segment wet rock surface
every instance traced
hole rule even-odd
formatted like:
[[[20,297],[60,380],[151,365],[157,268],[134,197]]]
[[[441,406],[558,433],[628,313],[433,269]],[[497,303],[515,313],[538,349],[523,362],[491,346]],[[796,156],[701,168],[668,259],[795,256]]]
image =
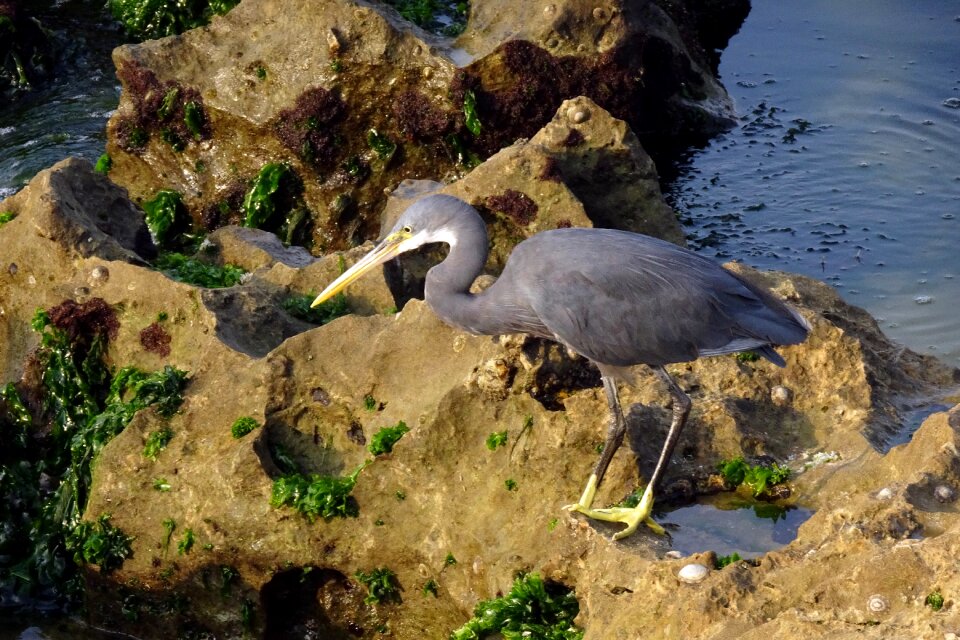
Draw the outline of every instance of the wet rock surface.
[[[143,231],[134,207],[115,205],[109,229],[136,229],[105,234],[86,198],[70,199],[79,191],[123,199],[85,163],[69,161],[54,167],[1,207],[19,214],[0,229],[3,260],[18,267],[0,270],[0,368],[4,380],[18,380],[36,340],[28,325],[34,309],[97,296],[114,308],[119,323],[107,357],[116,366],[135,364],[150,370],[168,362],[191,373],[182,408],[170,423],[174,438],[153,461],[141,454],[156,419],[146,410],[104,448],[96,465],[88,518],[109,511],[113,523],[134,537],[133,556],[109,577],[88,569],[88,610],[93,621],[149,638],[204,631],[219,635],[313,633],[318,637],[377,637],[384,624],[398,638],[442,637],[466,620],[477,601],[508,590],[515,572],[533,570],[573,588],[582,608],[577,621],[589,638],[648,637],[940,637],[958,627],[953,595],[960,589],[955,563],[960,523],[952,497],[960,483],[958,410],[931,415],[906,444],[886,450],[908,403],[946,394],[957,385],[957,372],[887,341],[868,314],[843,302],[829,286],[806,278],[727,265],[796,305],[814,328],[805,344],[781,349],[787,368],[722,356],[669,368],[695,403],[665,482],[681,500],[705,491],[720,458],[770,456],[794,469],[790,499],[816,511],[793,542],[750,563],[736,563],[686,584],[677,578],[685,565],[715,566],[716,554],[668,555],[670,541],[643,531],[620,543],[609,541],[614,528],[561,510],[578,496],[606,429],[606,405],[595,371],[554,344],[518,337],[475,337],[445,326],[416,298],[394,313],[387,281],[372,275],[349,293],[355,313],[317,328],[288,316],[276,301],[286,293],[315,291],[359,257],[364,248],[315,260],[258,232],[228,226],[210,237],[211,258],[241,264],[252,273],[243,284],[225,290],[200,290],[148,269],[130,241]],[[282,473],[281,450],[306,472],[345,476],[370,456],[366,448],[377,430],[403,420],[411,429],[392,450],[362,471],[353,492],[358,516],[311,522],[290,509],[270,506],[273,483]],[[638,385],[620,390],[631,409],[629,445],[616,457],[596,500],[603,505],[621,500],[651,472],[669,421],[669,397],[653,375],[638,367]],[[467,178],[444,188],[475,201],[520,189],[543,211],[588,225],[587,208],[561,183],[547,181],[544,193],[523,187],[500,167],[528,165],[534,177],[549,154],[535,139],[501,152]],[[369,605],[355,574],[377,567],[391,568],[401,589],[399,600]],[[162,544],[167,518],[193,530],[197,545],[181,555]],[[142,334],[165,312],[166,352],[143,343]],[[247,415],[263,426],[241,439],[231,436],[231,423]],[[507,445],[491,452],[484,442],[492,432],[507,431]],[[936,588],[947,598],[940,612],[924,604]],[[558,224],[555,218],[535,217],[530,230]],[[429,579],[437,584],[437,598],[421,593]],[[168,606],[174,596],[190,602],[186,608]],[[156,478],[166,478],[170,491],[155,490]],[[51,218],[71,233],[51,233]],[[507,222],[494,213],[491,228]]]
[[[744,2],[717,2],[689,9],[684,5],[646,1],[607,4],[577,0],[519,7],[485,0],[473,1],[466,31],[456,40],[426,34],[381,5],[347,0],[248,0],[207,26],[175,37],[119,47],[113,55],[123,90],[119,107],[108,125],[108,151],[113,160],[112,179],[127,188],[135,202],[147,200],[162,188],[180,192],[196,223],[211,229],[243,219],[243,196],[260,170],[269,163],[286,163],[297,176],[296,196],[310,212],[302,232],[315,255],[350,246],[375,237],[385,193],[404,180],[460,177],[478,162],[523,138],[530,138],[552,119],[562,101],[585,95],[651,142],[706,136],[732,123],[732,104],[715,76],[718,46],[734,33],[745,15]],[[585,203],[600,198],[601,186],[589,197],[590,177],[614,170],[610,180],[625,181],[638,171],[650,178],[649,161],[635,158],[638,146],[633,136],[612,144],[628,146],[623,159],[590,145],[581,155],[598,152],[568,183]],[[564,145],[578,147],[579,126],[562,132]],[[625,170],[604,166],[604,161],[637,165]],[[579,164],[572,159],[559,168],[568,171]]]

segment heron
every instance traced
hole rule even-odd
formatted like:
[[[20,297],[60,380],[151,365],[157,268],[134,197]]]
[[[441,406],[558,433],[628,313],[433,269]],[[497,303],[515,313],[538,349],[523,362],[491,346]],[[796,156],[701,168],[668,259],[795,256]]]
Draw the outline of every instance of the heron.
[[[661,479],[691,409],[691,401],[664,365],[692,361],[704,356],[750,351],[781,367],[786,363],[772,346],[800,344],[811,327],[797,311],[769,293],[701,255],[650,236],[614,229],[568,228],[540,231],[516,245],[498,279],[481,292],[471,293],[471,285],[484,268],[489,250],[486,226],[476,209],[457,197],[431,193],[410,204],[380,243],[315,297],[313,307],[329,299],[365,273],[399,255],[427,244],[444,243],[449,246],[446,258],[427,270],[424,301],[443,322],[476,335],[524,334],[552,340],[585,357],[599,369],[610,416],[604,448],[577,502],[565,508],[591,518],[627,525],[613,536],[618,540],[635,532],[641,522],[662,535],[665,531],[652,517],[654,488]],[[659,459],[636,507],[592,508],[595,494],[614,455],[622,443],[627,428],[616,382],[635,383],[630,366],[648,365],[664,383],[672,399],[672,420]]]

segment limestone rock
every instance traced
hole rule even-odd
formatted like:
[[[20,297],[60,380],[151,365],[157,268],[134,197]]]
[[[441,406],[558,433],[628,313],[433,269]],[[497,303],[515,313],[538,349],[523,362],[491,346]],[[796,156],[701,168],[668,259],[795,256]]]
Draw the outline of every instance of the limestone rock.
[[[91,163],[77,158],[68,158],[37,174],[31,183],[39,186],[28,191],[24,190],[2,202],[3,210],[18,213],[22,210],[28,214],[18,223],[23,225],[32,224],[40,237],[64,247],[76,255],[87,257],[95,255],[105,259],[135,261],[154,255],[155,251],[141,211],[130,202],[125,191],[100,174],[94,173]]]
[[[303,201],[310,212],[312,251],[318,255],[375,237],[385,192],[406,178],[449,179],[463,174],[477,155],[489,156],[543,128],[563,101],[583,94],[611,113],[654,142],[677,135],[708,135],[731,121],[732,107],[713,70],[716,53],[704,43],[719,41],[700,18],[707,10],[645,0],[607,6],[581,0],[565,0],[543,6],[473,2],[467,30],[456,42],[431,36],[399,19],[396,12],[355,0],[246,0],[225,16],[214,18],[209,26],[173,37],[117,48],[114,58],[123,89],[120,104],[108,127],[108,150],[113,160],[112,179],[129,189],[134,201],[141,202],[162,188],[179,190],[197,223],[211,229],[240,220],[241,204],[252,179],[268,163],[286,163],[299,177]],[[644,181],[620,194],[598,199],[602,211],[650,188],[649,160],[636,158],[637,142],[630,138],[624,144]],[[471,133],[463,113],[468,94],[474,97],[481,128]],[[591,163],[577,191],[591,209],[588,182],[604,169]],[[478,57],[459,71],[462,47]],[[650,212],[640,210],[624,224],[631,229]],[[635,175],[628,169],[611,177],[622,182]],[[717,10],[730,18],[743,13]],[[608,215],[602,224],[616,224]]]
[[[594,226],[622,229],[653,236],[681,245],[685,244],[684,234],[673,211],[663,200],[655,164],[625,121],[615,118],[587,97],[578,97],[562,103],[553,119],[530,140],[530,144],[542,146],[554,161],[557,174],[582,203]]]

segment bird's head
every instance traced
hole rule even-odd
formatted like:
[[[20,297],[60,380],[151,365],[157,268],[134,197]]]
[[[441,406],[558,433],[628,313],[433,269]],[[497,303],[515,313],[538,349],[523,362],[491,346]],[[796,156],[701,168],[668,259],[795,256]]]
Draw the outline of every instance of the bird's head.
[[[311,306],[314,307],[331,298],[365,273],[403,253],[409,252],[426,244],[443,242],[453,246],[456,242],[455,230],[457,218],[467,210],[477,214],[470,206],[457,198],[442,194],[435,194],[421,198],[405,210],[391,230],[375,248],[342,274],[317,296]]]

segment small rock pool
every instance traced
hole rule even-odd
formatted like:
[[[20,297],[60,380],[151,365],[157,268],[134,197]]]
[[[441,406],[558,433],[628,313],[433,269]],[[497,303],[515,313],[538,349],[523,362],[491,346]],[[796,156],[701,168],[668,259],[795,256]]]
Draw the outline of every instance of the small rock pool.
[[[765,553],[785,546],[797,537],[798,529],[815,512],[801,506],[786,506],[749,499],[734,493],[722,493],[701,498],[698,502],[655,514],[657,521],[665,527],[670,535],[670,549],[680,552],[683,556],[712,550],[719,556],[727,556],[737,552],[744,559],[755,558]]]

